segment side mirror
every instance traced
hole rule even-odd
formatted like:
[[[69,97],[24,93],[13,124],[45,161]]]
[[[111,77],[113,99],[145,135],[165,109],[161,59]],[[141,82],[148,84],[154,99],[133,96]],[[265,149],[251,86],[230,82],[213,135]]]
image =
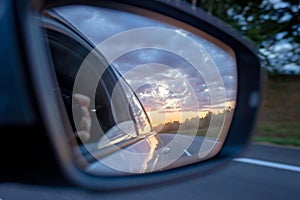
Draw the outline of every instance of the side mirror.
[[[106,2],[83,1],[84,5],[60,5],[59,1],[52,1],[43,7],[42,26],[45,31],[44,39],[48,42],[56,80],[51,84],[60,91],[54,95],[55,103],[50,108],[45,97],[40,104],[49,128],[49,134],[65,174],[73,181],[88,188],[99,190],[134,187],[168,181],[198,174],[203,174],[237,155],[246,144],[253,128],[261,97],[260,89],[261,75],[259,60],[248,42],[221,22],[200,10],[196,10],[181,2],[155,1],[138,2],[121,0]]]

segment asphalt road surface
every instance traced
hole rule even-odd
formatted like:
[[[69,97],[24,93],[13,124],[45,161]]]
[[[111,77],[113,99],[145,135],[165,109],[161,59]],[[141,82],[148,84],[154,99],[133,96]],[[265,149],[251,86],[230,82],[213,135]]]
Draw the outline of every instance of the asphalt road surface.
[[[249,150],[248,153],[237,159],[233,160],[231,164],[225,168],[210,175],[189,180],[179,183],[165,185],[152,188],[126,192],[100,193],[93,193],[82,190],[70,188],[52,188],[45,186],[39,186],[25,185],[13,183],[4,183],[0,184],[0,200],[31,199],[55,200],[104,199],[126,199],[130,200],[139,199],[164,199],[169,200],[173,199],[177,200],[182,199],[236,199],[240,200],[247,199],[262,199],[266,200],[285,199],[300,199],[300,149],[265,145],[252,145]]]

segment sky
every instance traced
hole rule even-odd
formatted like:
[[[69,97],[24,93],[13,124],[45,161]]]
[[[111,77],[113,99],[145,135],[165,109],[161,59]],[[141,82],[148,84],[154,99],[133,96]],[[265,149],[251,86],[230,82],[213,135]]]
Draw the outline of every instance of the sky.
[[[59,13],[92,41],[96,45],[100,44],[117,34],[138,28],[145,28],[152,27],[171,30],[169,31],[154,31],[134,36],[133,38],[142,42],[144,46],[153,46],[152,43],[157,43],[156,48],[139,48],[120,56],[113,61],[113,66],[122,74],[125,79],[134,90],[146,110],[154,125],[162,121],[168,122],[176,120],[180,121],[197,116],[202,117],[209,111],[219,112],[229,106],[234,109],[236,96],[237,84],[237,76],[235,59],[233,55],[207,39],[206,37],[196,35],[181,28],[177,27],[146,17],[122,11],[112,10],[104,8],[97,8],[89,6],[68,6],[56,9]],[[133,44],[132,40],[124,40],[120,42],[109,42],[109,48],[113,51],[120,51],[138,44]],[[200,53],[193,51],[195,41],[201,48]],[[188,61],[201,59],[197,67]],[[168,52],[169,47],[176,50],[176,52]],[[181,55],[189,55],[184,57]]]

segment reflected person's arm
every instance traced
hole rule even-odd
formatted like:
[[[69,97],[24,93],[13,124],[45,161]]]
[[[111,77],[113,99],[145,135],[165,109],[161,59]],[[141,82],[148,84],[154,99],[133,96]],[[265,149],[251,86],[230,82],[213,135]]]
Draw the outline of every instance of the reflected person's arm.
[[[90,102],[90,98],[88,96],[81,94],[77,93],[73,95],[74,101],[75,101],[79,104],[81,113],[81,116],[79,126],[77,132],[76,130],[76,134],[81,140],[86,141],[90,138],[90,133],[92,121],[89,111]]]

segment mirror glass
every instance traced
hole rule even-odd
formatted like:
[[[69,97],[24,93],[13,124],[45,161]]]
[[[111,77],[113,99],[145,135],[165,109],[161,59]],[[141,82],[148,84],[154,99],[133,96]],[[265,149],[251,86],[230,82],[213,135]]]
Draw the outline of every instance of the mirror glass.
[[[77,164],[86,172],[97,175],[126,175],[161,171],[178,167],[205,160],[215,156],[221,149],[230,126],[236,102],[237,84],[237,69],[235,55],[229,46],[196,28],[162,15],[143,10],[127,11],[125,7],[120,10],[98,7],[75,5],[61,7],[45,11],[43,15],[42,25],[45,30],[45,36],[48,41],[62,98],[69,118],[72,129],[70,137],[77,138],[72,144]]]

